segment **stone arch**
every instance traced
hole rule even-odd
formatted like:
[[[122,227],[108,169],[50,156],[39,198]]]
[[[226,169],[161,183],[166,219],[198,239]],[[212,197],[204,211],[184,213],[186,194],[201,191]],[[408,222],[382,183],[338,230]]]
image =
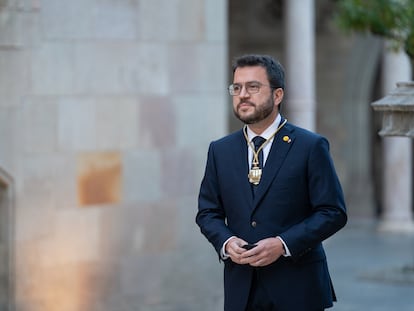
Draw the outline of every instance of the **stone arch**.
[[[5,310],[10,311],[14,310],[14,233],[14,205],[13,201],[14,197],[13,182],[12,178],[0,167],[0,310]]]
[[[374,195],[374,162],[375,158],[374,153],[378,150],[374,136],[373,120],[373,112],[371,106],[377,85],[378,75],[383,45],[381,40],[377,38],[364,36],[356,36],[349,59],[347,70],[345,76],[344,95],[342,99],[342,112],[344,117],[344,121],[347,126],[347,138],[344,149],[347,169],[345,178],[344,189],[348,202],[350,216],[354,216],[357,218],[372,218],[376,213],[376,207]]]

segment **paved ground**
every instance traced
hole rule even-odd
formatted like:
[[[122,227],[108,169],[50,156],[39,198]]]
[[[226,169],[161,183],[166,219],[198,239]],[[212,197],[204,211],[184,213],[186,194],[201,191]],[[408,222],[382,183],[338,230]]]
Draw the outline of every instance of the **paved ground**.
[[[338,311],[391,311],[395,310],[404,311],[414,311],[414,235],[379,232],[374,224],[357,224],[349,223],[344,229],[325,242],[325,248],[327,252],[329,266],[339,301],[329,310]]]
[[[403,234],[379,232],[375,223],[355,223],[351,221],[343,229],[324,243],[328,258],[328,262],[338,301],[330,311],[414,311],[414,234]],[[196,266],[200,269],[199,273],[194,273],[189,280],[192,285],[192,292],[195,288],[204,295],[193,295],[198,300],[191,303],[177,304],[176,308],[155,309],[158,311],[186,311],[190,310],[211,311],[223,311],[222,282],[222,267],[219,263],[214,252],[208,252],[202,251],[200,256],[192,254],[192,258],[198,261]],[[204,278],[194,281],[196,275]],[[201,245],[205,245],[206,241],[200,241]]]

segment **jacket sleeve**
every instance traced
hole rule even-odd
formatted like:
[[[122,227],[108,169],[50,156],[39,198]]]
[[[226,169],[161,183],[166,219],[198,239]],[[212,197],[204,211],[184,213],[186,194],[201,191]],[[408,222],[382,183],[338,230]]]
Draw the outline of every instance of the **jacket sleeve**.
[[[280,235],[287,245],[292,255],[292,259],[298,259],[320,244],[324,240],[331,236],[343,227],[347,221],[346,209],[342,191],[329,151],[329,143],[325,138],[319,137],[311,147],[307,161],[307,183],[309,199],[309,215],[300,222],[294,225]]]
[[[222,247],[225,241],[234,235],[228,228],[226,224],[226,217],[222,202],[217,171],[215,163],[214,147],[214,143],[211,143],[209,147],[205,172],[204,176],[201,183],[198,201],[198,211],[196,217],[196,221],[202,233],[214,247],[219,255]]]

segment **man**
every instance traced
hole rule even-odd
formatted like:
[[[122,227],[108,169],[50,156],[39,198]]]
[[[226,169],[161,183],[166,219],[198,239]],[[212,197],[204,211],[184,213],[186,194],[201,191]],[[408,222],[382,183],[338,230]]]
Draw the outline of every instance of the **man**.
[[[247,55],[236,59],[233,68],[233,82],[228,89],[233,98],[234,114],[245,124],[244,128],[210,144],[205,173],[200,189],[198,210],[196,221],[202,232],[214,247],[224,264],[225,311],[316,311],[331,307],[335,298],[322,242],[343,227],[347,220],[344,198],[329,151],[329,145],[325,138],[289,123],[280,115],[279,110],[284,94],[284,71],[282,66],[270,56],[260,55]]]

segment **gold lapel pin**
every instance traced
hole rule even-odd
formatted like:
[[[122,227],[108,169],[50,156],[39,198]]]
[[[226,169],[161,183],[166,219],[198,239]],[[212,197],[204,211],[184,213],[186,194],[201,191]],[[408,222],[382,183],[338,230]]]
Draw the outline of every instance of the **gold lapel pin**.
[[[289,136],[284,136],[283,139],[284,142],[291,143],[291,140]]]

